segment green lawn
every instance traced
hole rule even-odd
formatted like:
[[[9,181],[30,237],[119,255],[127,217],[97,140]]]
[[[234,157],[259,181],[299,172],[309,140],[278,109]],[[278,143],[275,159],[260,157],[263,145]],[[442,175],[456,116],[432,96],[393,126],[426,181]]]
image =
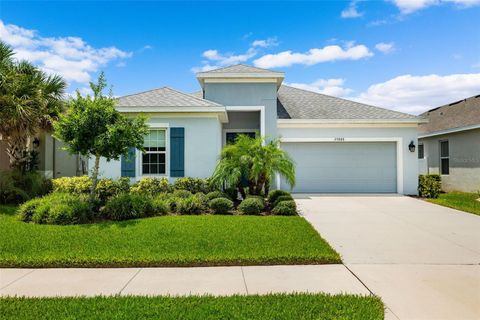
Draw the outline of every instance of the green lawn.
[[[478,193],[451,192],[450,193],[440,194],[437,199],[427,199],[427,201],[437,204],[471,213],[478,215],[480,215],[480,202],[475,200],[480,197]]]
[[[106,297],[84,298],[6,298],[0,299],[0,310],[2,310],[2,319],[140,319],[321,319],[326,320],[330,319],[369,320],[384,319],[384,308],[380,299],[373,296],[338,295],[334,296],[322,294],[300,294],[282,295],[216,297],[200,296],[180,297]]]
[[[215,216],[211,215],[193,216],[168,216],[118,222],[111,222],[87,225],[74,225],[66,226],[29,224],[17,220],[14,207],[0,206],[0,267],[75,267],[179,266],[246,265],[341,263],[340,257],[302,217],[260,216]]]

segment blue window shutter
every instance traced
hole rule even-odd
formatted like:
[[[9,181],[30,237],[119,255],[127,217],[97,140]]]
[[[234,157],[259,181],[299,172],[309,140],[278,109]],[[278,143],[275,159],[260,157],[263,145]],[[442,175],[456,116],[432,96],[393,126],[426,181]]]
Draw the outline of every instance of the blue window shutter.
[[[170,128],[170,177],[184,177],[184,163],[185,153],[184,132],[184,128]]]
[[[126,157],[122,156],[121,159],[121,176],[124,177],[134,177],[136,176],[135,167],[135,160],[136,148],[132,147],[130,147],[128,151],[128,156]]]

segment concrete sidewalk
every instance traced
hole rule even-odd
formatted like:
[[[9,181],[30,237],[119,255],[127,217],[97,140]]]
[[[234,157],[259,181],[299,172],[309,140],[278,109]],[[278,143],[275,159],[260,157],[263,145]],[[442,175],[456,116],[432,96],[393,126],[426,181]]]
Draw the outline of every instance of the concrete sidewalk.
[[[116,295],[177,295],[201,294],[222,295],[309,292],[315,293],[320,292],[335,294],[345,293],[370,295],[370,293],[354,275],[343,265],[305,265],[301,266],[268,266],[222,267],[175,268],[127,268],[97,269],[93,268],[49,269],[0,269],[0,296],[29,296],[33,297],[74,296]]]

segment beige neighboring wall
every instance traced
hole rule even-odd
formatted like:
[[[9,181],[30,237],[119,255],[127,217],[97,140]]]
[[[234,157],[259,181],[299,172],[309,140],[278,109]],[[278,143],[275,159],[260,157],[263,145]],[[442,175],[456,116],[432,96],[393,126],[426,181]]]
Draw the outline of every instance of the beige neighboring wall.
[[[445,191],[454,191],[475,192],[480,190],[480,129],[475,129],[424,138],[419,138],[419,143],[424,143],[424,149],[426,168],[426,173],[433,174],[439,174],[440,153],[439,149],[440,141],[449,140],[449,148],[450,170],[449,175],[442,175],[442,189]]]

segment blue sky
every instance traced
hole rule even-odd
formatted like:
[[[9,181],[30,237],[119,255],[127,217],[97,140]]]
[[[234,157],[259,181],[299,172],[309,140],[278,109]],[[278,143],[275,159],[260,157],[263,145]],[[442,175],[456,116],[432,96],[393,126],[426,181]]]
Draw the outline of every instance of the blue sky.
[[[480,93],[480,0],[392,0],[388,1],[233,2],[135,2],[89,1],[37,2],[1,1],[0,6],[0,39],[10,44],[18,52],[17,57],[29,59],[46,71],[63,75],[70,83],[69,93],[78,88],[85,93],[89,81],[97,76],[99,71],[104,70],[117,96],[168,85],[188,93],[199,89],[193,72],[238,63],[244,63],[286,72],[286,83],[303,88],[411,113],[418,113],[433,107]]]

